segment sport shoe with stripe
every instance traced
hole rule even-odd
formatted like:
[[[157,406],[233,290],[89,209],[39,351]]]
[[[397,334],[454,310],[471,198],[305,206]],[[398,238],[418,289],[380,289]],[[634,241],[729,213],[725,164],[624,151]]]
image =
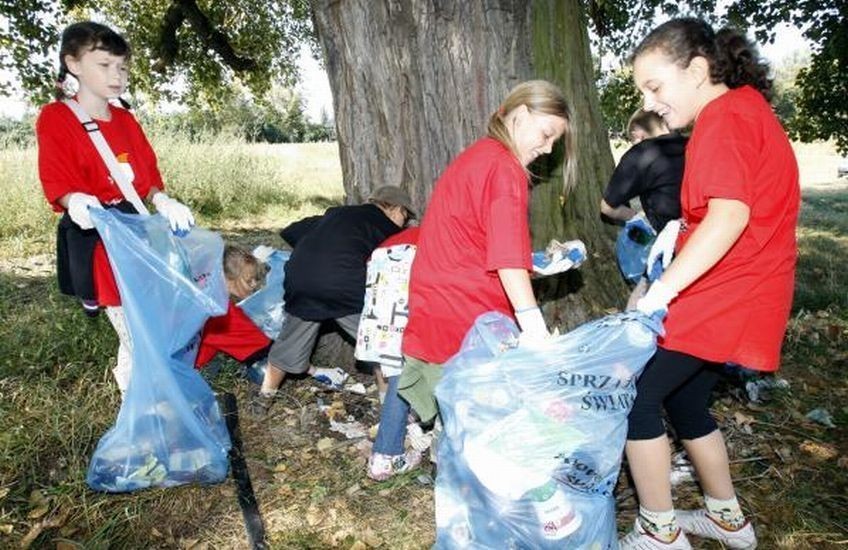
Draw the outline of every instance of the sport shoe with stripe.
[[[634,529],[623,538],[619,540],[619,550],[693,550],[691,546],[682,530],[678,532],[677,536],[670,542],[665,542],[653,536],[642,527],[641,523],[637,517],[635,524]]]
[[[421,458],[421,453],[413,449],[399,455],[388,455],[380,453],[372,453],[369,458],[367,466],[367,473],[368,477],[376,481],[384,481],[395,475],[405,473],[413,469],[420,464]]]
[[[749,521],[737,530],[729,530],[725,528],[710,516],[705,509],[686,511],[676,511],[677,521],[683,531],[696,536],[720,541],[725,547],[736,550],[754,550],[757,545],[757,541],[754,529]]]

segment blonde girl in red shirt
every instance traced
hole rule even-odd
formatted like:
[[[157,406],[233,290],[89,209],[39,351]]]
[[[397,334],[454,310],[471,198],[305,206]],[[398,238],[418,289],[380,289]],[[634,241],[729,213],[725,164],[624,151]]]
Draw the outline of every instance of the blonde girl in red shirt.
[[[188,232],[195,221],[189,208],[165,194],[155,155],[140,126],[128,110],[111,105],[110,101],[119,99],[127,84],[130,47],[123,37],[104,25],[88,21],[71,24],[63,31],[59,56],[59,83],[62,87],[57,100],[43,107],[36,124],[39,152],[39,175],[46,198],[54,210],[63,214],[57,232],[57,272],[61,292],[80,298],[87,312],[93,315],[103,306],[120,339],[117,366],[112,370],[122,394],[127,389],[131,370],[131,342],[125,326],[120,297],[105,251],[91,220],[89,209],[108,207],[135,214],[135,209],[122,194],[83,126],[68,106],[62,102],[69,81],[75,80],[78,86],[73,98],[96,123],[127,177],[140,197],[145,198],[168,220],[174,232]]]
[[[731,362],[764,372],[778,369],[781,345],[791,307],[797,251],[795,233],[800,200],[797,163],[786,135],[768,103],[771,92],[767,66],[760,61],[755,47],[741,33],[726,29],[716,32],[703,20],[686,18],[671,20],[652,31],[637,48],[633,56],[634,82],[644,96],[644,109],[658,113],[673,130],[692,125],[681,192],[682,221],[669,223],[659,236],[651,256],[661,256],[668,269],[636,306],[646,314],[667,310],[666,333],[637,383],[637,397],[630,415],[626,452],[641,508],[633,531],[620,542],[621,549],[689,549],[687,534],[719,540],[726,548],[756,548],[755,531],[740,510],[730,475],[726,445],[709,411],[710,393],[719,376],[721,363]],[[692,461],[704,492],[705,510],[674,512],[671,499],[669,446],[662,418],[663,407]],[[677,256],[668,263],[676,243]]]
[[[436,183],[420,227],[418,248],[410,279],[410,318],[404,333],[403,352],[407,362],[398,385],[400,393],[425,422],[437,413],[432,390],[441,373],[441,364],[458,351],[463,338],[479,314],[489,311],[498,311],[517,319],[524,340],[544,338],[549,334],[531,287],[531,245],[528,218],[529,181],[527,167],[538,157],[550,153],[555,142],[566,134],[566,161],[570,167],[570,108],[562,92],[550,82],[536,80],[522,83],[513,88],[490,119],[487,134],[460,153],[445,170]]]

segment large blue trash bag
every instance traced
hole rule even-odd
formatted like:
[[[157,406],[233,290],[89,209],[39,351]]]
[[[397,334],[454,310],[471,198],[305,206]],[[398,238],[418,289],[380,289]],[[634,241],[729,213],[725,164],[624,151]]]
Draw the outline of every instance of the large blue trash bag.
[[[648,256],[652,245],[656,237],[656,232],[644,218],[638,217],[626,223],[619,233],[616,242],[616,254],[619,268],[625,278],[631,282],[638,282],[639,278],[646,272]]]
[[[197,228],[181,239],[173,236],[166,220],[160,216],[143,216],[125,214],[112,210],[91,210],[91,216],[107,250],[121,296],[127,328],[133,343],[132,356],[133,368],[128,388],[114,426],[101,438],[91,459],[86,481],[92,489],[110,492],[124,492],[150,487],[166,487],[186,483],[215,483],[226,479],[228,468],[229,434],[214,394],[194,366],[200,331],[208,317],[225,314],[228,300],[222,266],[223,242],[218,234]]]
[[[435,392],[445,428],[438,442],[438,472],[435,491],[437,537],[435,548],[617,549],[614,499],[612,494],[619,472],[627,428],[626,419],[635,398],[635,380],[655,350],[660,324],[637,312],[623,313],[590,322],[535,349],[516,348],[518,331],[511,319],[494,311],[480,316],[465,339],[460,352],[449,360]]]
[[[247,315],[263,332],[269,338],[275,341],[285,320],[284,304],[283,300],[284,290],[285,265],[291,255],[290,251],[274,250],[265,261],[269,270],[266,276],[264,286],[242,300],[237,304]]]

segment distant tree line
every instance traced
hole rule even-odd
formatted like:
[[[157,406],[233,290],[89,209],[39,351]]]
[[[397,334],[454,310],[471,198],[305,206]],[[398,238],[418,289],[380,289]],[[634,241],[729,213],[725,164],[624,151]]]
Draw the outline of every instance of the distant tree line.
[[[289,89],[275,88],[264,97],[258,100],[245,96],[233,96],[224,103],[209,107],[190,107],[186,110],[164,114],[141,113],[142,122],[148,121],[152,131],[165,130],[199,140],[206,136],[224,133],[240,136],[247,142],[288,143],[335,141],[335,123],[326,112],[322,112],[321,121],[313,122],[306,117],[301,96]]]
[[[228,98],[227,102],[217,105],[213,110],[208,107],[191,107],[173,112],[153,112],[142,103],[134,110],[144,126],[152,134],[163,132],[181,135],[191,140],[199,141],[222,134],[238,136],[248,142],[289,143],[335,141],[335,125],[329,114],[323,112],[319,122],[313,122],[305,115],[303,103],[300,95],[287,89],[275,89],[266,97],[258,101],[245,96]],[[20,120],[0,117],[0,147],[26,147],[34,144],[34,114],[29,113]]]

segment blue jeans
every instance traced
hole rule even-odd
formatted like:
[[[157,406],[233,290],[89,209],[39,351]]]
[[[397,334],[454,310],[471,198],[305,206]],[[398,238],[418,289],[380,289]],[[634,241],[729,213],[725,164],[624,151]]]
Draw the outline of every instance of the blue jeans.
[[[407,421],[410,408],[409,404],[399,396],[397,392],[399,376],[388,377],[388,386],[386,396],[382,408],[378,431],[373,448],[373,452],[388,455],[399,455],[404,453],[404,441],[407,429]]]

